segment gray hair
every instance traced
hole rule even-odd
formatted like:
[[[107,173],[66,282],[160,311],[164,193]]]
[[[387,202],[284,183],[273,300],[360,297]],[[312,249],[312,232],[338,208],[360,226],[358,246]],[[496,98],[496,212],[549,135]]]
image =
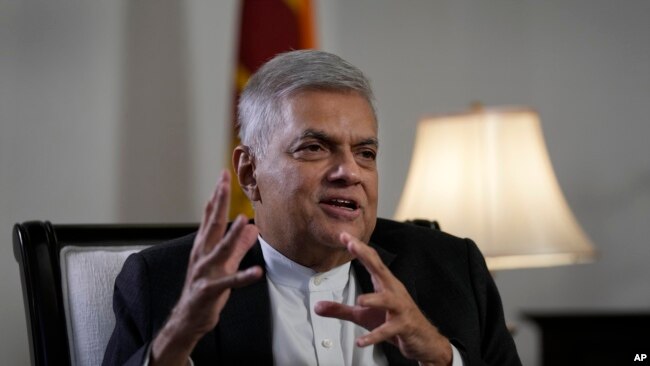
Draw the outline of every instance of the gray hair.
[[[369,81],[360,70],[338,56],[323,51],[313,50],[299,50],[280,54],[276,56],[261,67],[249,80],[241,94],[238,105],[238,114],[239,136],[242,144],[249,146],[253,155],[263,156],[274,131],[283,123],[283,102],[300,92],[318,90],[339,92],[356,92],[367,100],[377,121],[374,103],[374,98]]]

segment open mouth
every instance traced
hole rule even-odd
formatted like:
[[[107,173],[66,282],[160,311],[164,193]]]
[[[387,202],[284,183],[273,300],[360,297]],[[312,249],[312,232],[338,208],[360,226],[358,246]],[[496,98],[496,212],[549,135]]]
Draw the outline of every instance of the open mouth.
[[[347,199],[335,198],[334,198],[322,201],[322,203],[336,207],[346,209],[352,211],[359,209],[359,205],[356,201]]]

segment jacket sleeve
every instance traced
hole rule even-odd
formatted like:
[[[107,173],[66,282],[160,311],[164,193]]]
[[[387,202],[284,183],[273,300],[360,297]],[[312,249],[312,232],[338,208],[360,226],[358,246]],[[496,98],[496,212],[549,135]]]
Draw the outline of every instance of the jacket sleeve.
[[[473,241],[466,239],[468,258],[469,271],[479,316],[481,335],[480,354],[465,351],[460,345],[459,349],[466,365],[489,365],[520,366],[521,364],[512,336],[507,328],[500,296],[491,274],[486,265],[483,255]]]
[[[134,254],[128,257],[121,271],[115,281],[113,300],[113,307],[116,323],[105,353],[102,365],[134,365],[142,366],[146,359],[148,346],[152,336],[150,313],[150,288],[146,265],[140,254]]]

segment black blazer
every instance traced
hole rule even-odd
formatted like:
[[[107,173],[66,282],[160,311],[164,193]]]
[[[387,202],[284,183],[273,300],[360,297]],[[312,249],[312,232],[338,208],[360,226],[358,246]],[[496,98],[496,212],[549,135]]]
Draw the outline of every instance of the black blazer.
[[[396,277],[400,279],[427,318],[458,348],[466,365],[521,365],[512,337],[506,328],[500,296],[480,252],[473,242],[430,229],[379,218],[370,242]],[[116,325],[105,354],[103,365],[142,365],[149,343],[164,323],[180,295],[194,238],[194,234],[130,255],[116,280],[113,306],[116,318]],[[204,336],[195,348],[191,356],[195,365],[248,365],[272,365],[270,301],[266,281],[263,279],[249,286],[233,290],[215,329]],[[417,365],[417,362],[406,360],[394,346],[384,342],[382,346],[390,365]],[[242,260],[241,269],[256,265],[264,266],[262,252],[258,242]],[[352,262],[363,292],[374,291],[369,274],[357,260]]]

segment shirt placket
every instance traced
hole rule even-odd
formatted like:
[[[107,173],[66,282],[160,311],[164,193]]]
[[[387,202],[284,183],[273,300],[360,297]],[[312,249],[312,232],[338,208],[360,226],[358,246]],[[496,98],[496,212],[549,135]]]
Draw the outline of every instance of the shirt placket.
[[[334,292],[330,289],[324,289],[327,278],[321,274],[316,274],[310,279],[309,288],[309,309],[312,321],[312,327],[318,364],[322,366],[337,365],[343,365],[344,361],[340,337],[341,332],[340,327],[340,322],[336,319],[319,316],[314,311],[316,303],[320,301],[334,301]]]

